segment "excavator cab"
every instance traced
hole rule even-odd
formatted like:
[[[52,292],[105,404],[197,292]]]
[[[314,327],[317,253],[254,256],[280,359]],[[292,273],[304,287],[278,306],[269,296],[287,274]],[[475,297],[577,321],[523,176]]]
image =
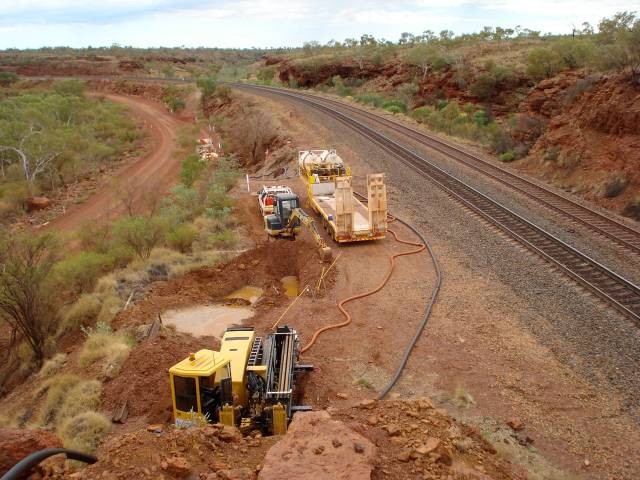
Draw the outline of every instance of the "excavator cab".
[[[291,193],[275,194],[273,209],[273,213],[264,217],[265,227],[269,235],[274,236],[294,237],[301,232],[300,219],[296,218],[290,226],[289,224],[294,211],[300,208],[300,201],[298,195]]]
[[[231,370],[231,363],[229,358],[219,352],[204,349],[189,355],[189,357],[170,368],[170,380],[174,417],[177,425],[193,424],[196,420],[194,416],[203,418],[210,422],[219,422],[220,409],[225,405],[231,405],[233,401]]]

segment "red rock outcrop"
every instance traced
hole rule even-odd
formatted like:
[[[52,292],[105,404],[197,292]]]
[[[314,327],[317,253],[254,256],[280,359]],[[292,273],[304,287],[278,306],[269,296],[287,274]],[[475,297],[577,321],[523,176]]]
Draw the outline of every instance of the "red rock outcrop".
[[[340,421],[333,420],[325,410],[316,412],[298,413],[294,418],[285,437],[268,451],[259,475],[260,480],[277,480],[298,479],[317,480],[324,479],[365,480],[370,478],[376,449],[372,443]]]

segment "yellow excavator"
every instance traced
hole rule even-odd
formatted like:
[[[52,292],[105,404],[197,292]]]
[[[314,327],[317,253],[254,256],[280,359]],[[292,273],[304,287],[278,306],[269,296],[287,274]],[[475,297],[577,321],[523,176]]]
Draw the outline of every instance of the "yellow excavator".
[[[283,193],[274,195],[273,206],[273,213],[264,216],[265,229],[269,236],[289,238],[295,240],[295,236],[301,232],[301,225],[307,226],[318,248],[318,252],[322,261],[330,261],[332,254],[332,250],[326,244],[317,230],[313,218],[311,217],[300,208],[300,201],[298,195],[294,193]]]

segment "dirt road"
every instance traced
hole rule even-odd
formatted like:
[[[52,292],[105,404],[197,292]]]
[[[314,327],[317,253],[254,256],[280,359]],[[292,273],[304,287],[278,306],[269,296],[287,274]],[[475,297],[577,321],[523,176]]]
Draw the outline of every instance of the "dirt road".
[[[130,113],[144,124],[150,138],[151,148],[147,154],[119,170],[114,177],[103,179],[97,191],[83,203],[72,207],[64,214],[47,225],[47,229],[71,230],[79,227],[86,222],[114,216],[124,211],[126,207],[113,186],[114,182],[121,185],[130,201],[137,203],[149,197],[160,198],[170,185],[175,182],[181,159],[173,155],[176,150],[176,137],[179,127],[186,122],[187,115],[183,115],[180,119],[173,116],[159,103],[138,97],[113,94],[99,94],[107,99],[127,106]]]

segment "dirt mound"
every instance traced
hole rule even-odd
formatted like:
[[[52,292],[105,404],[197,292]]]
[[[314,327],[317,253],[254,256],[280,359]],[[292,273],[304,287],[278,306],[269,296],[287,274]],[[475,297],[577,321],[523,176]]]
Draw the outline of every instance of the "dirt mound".
[[[459,422],[441,410],[434,409],[430,400],[424,398],[410,401],[397,400],[385,401],[364,400],[355,407],[334,412],[330,408],[333,418],[340,419],[375,445],[380,453],[374,463],[373,479],[391,478],[414,479],[448,479],[452,478],[505,480],[524,479],[526,474],[515,471],[513,466],[497,455],[494,447],[485,441],[477,430]]]
[[[139,479],[180,478],[227,479],[233,478],[244,479],[255,478],[256,469],[264,457],[265,453],[275,442],[277,438],[243,438],[236,429],[214,425],[200,428],[178,429],[171,427],[165,429],[155,428],[143,429],[112,439],[102,446],[98,452],[99,462],[82,470],[73,478],[84,479],[105,478],[103,479]]]
[[[58,448],[62,447],[62,442],[58,437],[49,431],[37,429],[28,429],[2,428],[0,431],[0,476],[4,474],[17,463],[28,455],[42,449],[49,448]]]
[[[326,411],[299,413],[294,417],[286,436],[268,451],[258,479],[273,480],[302,479],[315,480],[326,479],[365,480],[370,478],[376,449],[372,443],[339,421],[333,420]]]
[[[100,409],[110,413],[121,400],[127,399],[130,417],[145,416],[147,421],[153,423],[163,423],[172,420],[170,389],[168,378],[168,369],[173,365],[187,356],[189,352],[205,348],[217,349],[218,345],[216,339],[199,339],[186,335],[163,331],[155,339],[147,341],[134,348],[122,367],[118,376],[104,384]]]

